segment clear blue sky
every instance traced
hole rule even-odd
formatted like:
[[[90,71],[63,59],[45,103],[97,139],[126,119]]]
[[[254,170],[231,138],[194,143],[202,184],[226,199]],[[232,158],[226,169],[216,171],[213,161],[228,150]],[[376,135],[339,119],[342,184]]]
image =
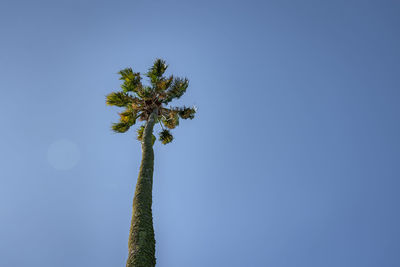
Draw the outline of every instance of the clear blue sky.
[[[132,131],[126,134],[113,134],[109,125],[117,119],[117,109],[105,105],[105,95],[119,87],[118,70],[130,66],[141,72],[146,71],[156,57],[163,57],[170,65],[170,73],[188,77],[191,83],[186,95],[178,102],[199,107],[196,120],[182,122],[174,132],[176,140],[170,145],[155,144],[154,207],[158,267],[400,267],[400,193],[400,48],[400,5],[398,1],[359,1],[349,0],[327,1],[209,1],[176,0],[58,1],[30,1],[2,0],[0,4],[0,84],[1,92],[0,121],[2,128],[0,142],[0,267],[98,267],[125,266],[132,200],[141,156],[140,146]]]

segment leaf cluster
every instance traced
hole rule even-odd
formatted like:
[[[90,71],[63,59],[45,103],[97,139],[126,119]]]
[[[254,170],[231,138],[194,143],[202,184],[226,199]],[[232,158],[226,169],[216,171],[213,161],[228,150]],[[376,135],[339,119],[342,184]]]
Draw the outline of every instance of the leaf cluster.
[[[121,85],[121,91],[113,92],[106,96],[106,101],[107,105],[115,106],[124,108],[123,112],[119,113],[120,117],[119,122],[111,124],[113,132],[122,133],[126,132],[138,121],[147,121],[153,112],[157,112],[157,120],[163,129],[159,134],[159,140],[164,144],[170,143],[174,138],[168,129],[175,129],[179,124],[179,119],[193,119],[196,112],[196,108],[186,107],[166,107],[164,106],[175,99],[179,99],[187,90],[189,83],[188,78],[183,78],[171,76],[164,76],[168,66],[164,60],[160,59],[156,59],[145,75],[149,81],[149,85],[143,85],[141,76],[139,72],[135,72],[130,68],[126,68],[118,72],[123,83]],[[144,124],[137,131],[137,139],[142,141]],[[153,134],[153,141],[156,139]]]
[[[122,70],[118,73],[121,75],[120,80],[123,80],[123,83],[120,85],[124,93],[131,92],[137,93],[140,92],[143,86],[142,86],[140,73],[136,72],[135,74],[131,68],[127,68]]]
[[[159,133],[159,139],[164,145],[169,143],[172,142],[173,138],[173,137],[170,132],[169,130],[165,129]]]

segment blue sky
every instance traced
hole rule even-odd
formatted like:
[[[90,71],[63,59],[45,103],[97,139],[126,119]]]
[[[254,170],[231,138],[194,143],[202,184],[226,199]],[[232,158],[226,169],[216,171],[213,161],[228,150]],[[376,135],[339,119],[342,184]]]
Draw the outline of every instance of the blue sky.
[[[141,157],[140,146],[132,131],[126,134],[113,134],[109,125],[117,119],[117,109],[105,105],[105,95],[119,87],[117,72],[125,66],[144,73],[156,57],[164,58],[170,66],[170,73],[189,77],[190,86],[186,94],[176,104],[197,105],[199,109],[196,120],[182,122],[174,132],[175,140],[167,146],[155,144],[154,202],[153,207],[156,234],[158,267],[245,267],[300,267],[400,267],[399,241],[400,131],[400,36],[400,4],[396,1],[190,1],[121,1],[17,1],[3,0],[0,4],[0,86],[1,90],[0,121],[2,128],[0,142],[0,266],[15,267],[125,266],[132,199]]]

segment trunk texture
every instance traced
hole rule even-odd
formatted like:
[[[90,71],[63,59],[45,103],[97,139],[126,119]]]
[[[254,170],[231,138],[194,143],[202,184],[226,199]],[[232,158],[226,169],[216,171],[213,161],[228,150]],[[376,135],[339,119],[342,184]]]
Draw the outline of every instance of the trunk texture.
[[[154,161],[153,142],[152,138],[154,125],[156,120],[156,112],[153,112],[147,122],[144,131],[142,141],[142,159],[138,178],[133,203],[133,211],[130,232],[128,245],[129,253],[126,267],[154,267],[156,263],[155,254],[155,242],[152,212],[152,195],[153,175]]]

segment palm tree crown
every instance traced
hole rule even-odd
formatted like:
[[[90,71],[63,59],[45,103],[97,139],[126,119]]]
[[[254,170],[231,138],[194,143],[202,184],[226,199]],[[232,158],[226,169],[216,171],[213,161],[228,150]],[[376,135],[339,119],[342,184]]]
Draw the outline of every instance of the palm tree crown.
[[[112,130],[119,133],[123,133],[129,130],[130,127],[135,124],[137,120],[142,121],[147,121],[152,113],[156,113],[156,118],[163,129],[159,134],[159,140],[164,144],[170,143],[174,138],[168,129],[173,129],[179,125],[179,118],[184,119],[193,119],[196,111],[194,107],[169,107],[165,106],[173,100],[181,97],[185,92],[189,83],[188,79],[171,76],[167,77],[163,76],[168,67],[164,60],[156,59],[153,65],[145,75],[149,80],[149,85],[142,85],[142,78],[139,72],[135,72],[130,68],[123,69],[119,73],[123,82],[121,86],[123,91],[113,92],[106,96],[106,104],[126,108],[123,112],[119,113],[120,119],[118,123],[113,123]],[[137,137],[141,142],[145,125],[142,125],[137,131]],[[156,139],[153,134],[153,144]]]

